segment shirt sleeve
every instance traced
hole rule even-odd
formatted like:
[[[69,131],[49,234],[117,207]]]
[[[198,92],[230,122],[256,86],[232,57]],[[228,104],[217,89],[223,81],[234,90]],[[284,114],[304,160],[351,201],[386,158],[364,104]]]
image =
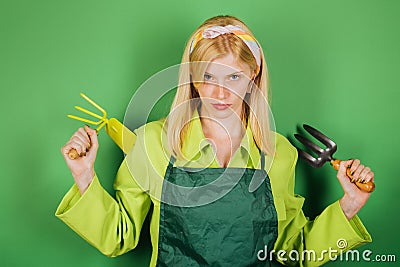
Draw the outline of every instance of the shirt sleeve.
[[[84,239],[104,254],[110,257],[114,257],[135,248],[138,243],[141,229],[146,216],[150,208],[151,200],[148,194],[137,183],[130,171],[125,158],[118,170],[114,183],[115,194],[115,198],[108,194],[106,190],[102,187],[96,174],[82,197],[75,183],[63,198],[56,211],[55,215],[65,223]],[[141,164],[140,159],[146,157],[136,157],[138,166]],[[138,168],[142,170],[142,174],[145,175],[146,168]]]
[[[309,220],[303,213],[302,208],[304,201],[303,197],[294,193],[295,168],[298,157],[297,150],[292,146],[291,152],[293,160],[289,169],[286,173],[286,177],[279,177],[287,181],[287,191],[277,195],[277,199],[275,201],[278,214],[278,237],[274,247],[276,258],[278,262],[288,266],[319,266],[333,259],[341,253],[372,241],[371,237],[358,216],[356,215],[350,220],[347,219],[341,208],[338,200],[330,205],[318,216],[313,220]]]

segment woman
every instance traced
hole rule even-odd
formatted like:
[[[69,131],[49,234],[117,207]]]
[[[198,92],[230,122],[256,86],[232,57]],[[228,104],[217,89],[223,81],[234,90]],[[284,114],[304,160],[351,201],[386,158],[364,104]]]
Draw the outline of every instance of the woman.
[[[267,86],[267,69],[262,49],[247,26],[237,18],[230,16],[218,16],[206,20],[191,36],[184,51],[177,92],[168,118],[145,124],[136,130],[137,140],[119,168],[115,181],[116,198],[111,197],[101,186],[94,167],[98,144],[96,132],[88,127],[78,129],[61,150],[74,178],[75,183],[59,205],[56,215],[95,247],[107,256],[116,256],[131,250],[137,245],[143,221],[152,205],[150,228],[153,250],[150,265],[167,266],[259,266],[269,265],[273,254],[277,261],[287,265],[322,265],[340,252],[337,245],[338,240],[346,240],[347,250],[371,241],[371,237],[356,214],[368,200],[370,194],[359,190],[346,176],[346,168],[350,167],[355,180],[373,181],[374,175],[370,168],[364,166],[357,160],[342,161],[337,176],[344,191],[344,196],[330,205],[313,221],[309,221],[302,212],[303,198],[294,193],[294,175],[297,158],[297,151],[284,136],[270,130],[271,123],[268,119]],[[79,153],[87,151],[86,156],[73,160],[68,159],[68,153],[73,147]],[[313,251],[315,256],[300,257],[305,251]]]

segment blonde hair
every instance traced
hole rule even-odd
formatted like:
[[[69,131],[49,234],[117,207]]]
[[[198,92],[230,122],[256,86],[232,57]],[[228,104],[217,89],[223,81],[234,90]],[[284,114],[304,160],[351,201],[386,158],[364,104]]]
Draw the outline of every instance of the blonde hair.
[[[179,70],[179,83],[176,94],[166,121],[168,147],[172,155],[177,158],[183,158],[182,147],[185,136],[188,130],[189,123],[192,118],[194,111],[200,103],[196,83],[191,81],[202,81],[203,76],[207,65],[200,63],[209,62],[219,57],[224,56],[230,53],[239,61],[247,64],[254,74],[257,68],[256,60],[248,47],[240,38],[233,34],[224,34],[212,39],[201,39],[190,54],[190,45],[194,36],[201,31],[209,27],[216,26],[236,25],[242,28],[249,34],[254,37],[249,28],[239,19],[233,16],[225,15],[220,15],[206,20],[193,32],[186,44],[182,59],[182,63]],[[269,80],[264,55],[261,46],[258,44],[260,48],[261,60],[260,72],[254,77],[255,88],[253,87],[247,102],[250,105],[244,104],[244,110],[242,120],[245,126],[248,120],[252,131],[254,140],[258,148],[267,155],[272,155],[274,148],[270,141],[271,136],[269,118],[269,105],[268,100]],[[193,77],[189,74],[192,70]]]

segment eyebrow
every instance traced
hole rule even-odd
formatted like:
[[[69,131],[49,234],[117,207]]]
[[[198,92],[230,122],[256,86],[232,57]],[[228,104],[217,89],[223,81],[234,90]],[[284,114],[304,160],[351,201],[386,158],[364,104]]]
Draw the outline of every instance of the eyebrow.
[[[240,73],[243,73],[243,71],[239,71],[226,75],[227,76]],[[206,74],[213,75],[213,74],[206,72],[204,73]]]

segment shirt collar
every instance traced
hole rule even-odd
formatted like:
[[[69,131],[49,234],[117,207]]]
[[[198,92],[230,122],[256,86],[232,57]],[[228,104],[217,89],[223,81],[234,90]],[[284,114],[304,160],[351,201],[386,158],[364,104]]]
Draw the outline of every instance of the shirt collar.
[[[190,123],[186,134],[184,140],[182,147],[182,152],[186,160],[192,160],[206,147],[211,145],[204,135],[199,115],[197,109],[195,109]],[[249,122],[247,125],[246,132],[236,153],[243,152],[243,159],[250,155],[250,160],[253,167],[255,168],[258,166],[260,159],[260,151],[257,146],[254,140],[252,133]]]

